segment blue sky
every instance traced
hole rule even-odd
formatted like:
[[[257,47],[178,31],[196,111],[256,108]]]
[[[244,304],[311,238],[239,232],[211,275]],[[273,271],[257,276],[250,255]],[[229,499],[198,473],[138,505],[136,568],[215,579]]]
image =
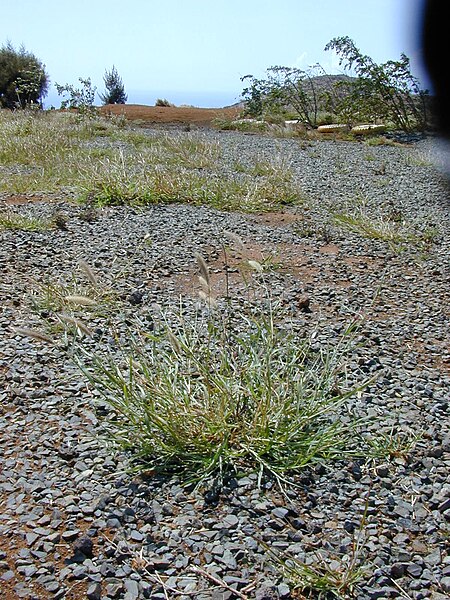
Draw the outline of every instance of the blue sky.
[[[71,2],[64,0],[1,0],[0,45],[10,41],[16,48],[22,44],[45,63],[51,82],[77,84],[78,77],[90,77],[100,91],[104,91],[103,77],[105,70],[115,65],[124,82],[129,103],[152,104],[160,96],[178,104],[193,104],[199,106],[224,106],[238,101],[243,86],[239,78],[250,73],[260,77],[269,66],[276,65],[306,67],[319,61],[329,73],[338,72],[337,59],[329,52],[323,52],[324,46],[334,37],[346,35],[353,39],[358,48],[377,62],[398,58],[403,51],[411,58],[415,74],[422,78],[419,42],[415,34],[423,0],[144,0],[78,0]],[[52,84],[46,105],[59,107],[60,101]]]

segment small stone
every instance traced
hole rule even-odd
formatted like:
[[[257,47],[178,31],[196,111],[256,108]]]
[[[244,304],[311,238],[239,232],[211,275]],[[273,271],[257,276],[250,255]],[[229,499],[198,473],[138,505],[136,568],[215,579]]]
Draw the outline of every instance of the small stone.
[[[440,585],[443,591],[448,592],[450,593],[450,577],[443,577],[440,581]]]
[[[118,598],[122,595],[123,589],[123,587],[121,583],[109,583],[106,587],[106,593],[109,597],[114,598]]]
[[[142,304],[144,294],[141,290],[136,290],[127,296],[128,301],[131,305],[135,306],[141,304]]]
[[[88,600],[100,600],[101,598],[102,591],[101,584],[99,583],[91,583],[87,589],[86,595]]]
[[[407,571],[411,576],[415,578],[419,578],[421,576],[423,569],[421,566],[416,563],[411,563],[407,565]]]
[[[255,591],[255,600],[278,600],[278,594],[275,586],[266,584],[261,586],[260,588]]]
[[[289,510],[286,509],[281,507],[275,507],[277,508],[273,509],[271,513],[273,517],[281,519],[286,519],[289,513]]]
[[[289,586],[283,583],[282,583],[277,586],[277,591],[280,598],[280,599],[287,598],[290,596],[290,590]]]
[[[125,596],[125,600],[134,600],[139,597],[139,587],[138,582],[132,579],[128,579],[124,581],[126,592]]]
[[[397,579],[401,578],[405,575],[406,569],[406,565],[403,563],[398,562],[393,564],[392,565],[390,569],[390,574],[393,579]]]
[[[132,530],[130,534],[130,539],[134,540],[132,541],[140,542],[145,539],[144,538],[145,536],[137,530]]]
[[[86,557],[93,557],[93,543],[91,538],[87,535],[83,535],[75,541],[73,545],[73,549],[75,554],[78,552],[82,553]]]
[[[239,523],[239,519],[235,515],[231,514],[225,516],[223,520],[223,524],[226,528],[230,528],[231,529],[236,528]]]
[[[79,530],[66,530],[66,531],[62,533],[62,539],[65,541],[71,541],[75,540],[78,536],[80,532]]]

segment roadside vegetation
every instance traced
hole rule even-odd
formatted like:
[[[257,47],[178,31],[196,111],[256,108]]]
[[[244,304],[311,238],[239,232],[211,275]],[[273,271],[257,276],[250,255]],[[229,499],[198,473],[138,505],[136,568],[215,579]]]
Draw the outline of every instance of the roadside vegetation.
[[[210,271],[204,257],[197,255],[199,305],[193,310],[165,310],[156,315],[151,329],[128,311],[114,280],[105,281],[83,260],[70,280],[30,280],[29,307],[42,321],[42,329],[16,328],[15,333],[57,346],[77,363],[96,396],[107,408],[101,428],[111,442],[128,452],[133,468],[145,475],[178,475],[184,482],[220,489],[227,477],[257,472],[259,484],[268,477],[282,487],[306,466],[350,460],[394,459],[408,455],[418,438],[395,431],[357,407],[366,387],[372,383],[354,361],[359,323],[350,322],[339,340],[329,345],[315,342],[317,332],[299,332],[273,299],[267,275],[279,267],[271,257],[257,261],[244,256],[242,241],[232,233],[222,247],[225,254],[233,250],[248,296],[244,304],[226,282],[226,299],[214,296]],[[94,105],[96,89],[89,78],[79,78],[79,86],[56,84],[62,99],[62,111],[33,110],[46,93],[47,77],[40,62],[21,48],[18,54],[8,45],[0,56],[19,56],[28,67],[8,83],[12,94],[2,97],[4,106],[26,110],[0,110],[0,194],[57,194],[85,205],[79,216],[86,221],[95,220],[97,208],[122,206],[141,207],[156,204],[181,203],[245,212],[282,211],[285,206],[304,206],[303,223],[297,224],[299,235],[330,243],[335,232],[377,240],[396,252],[409,248],[427,252],[439,231],[433,224],[417,225],[400,214],[357,198],[333,203],[322,223],[311,221],[308,203],[286,155],[258,156],[251,164],[237,159],[232,169],[224,168],[220,145],[195,132],[172,134],[131,129],[122,117],[102,117]],[[317,65],[310,71],[281,67],[268,68],[266,79],[245,76],[245,118],[235,121],[217,118],[218,128],[285,136],[313,137],[319,124],[381,122],[405,132],[426,129],[428,122],[426,95],[411,75],[407,57],[378,66],[347,38],[334,38],[326,48],[336,51],[352,74],[332,79]],[[359,537],[351,555],[327,562],[319,558],[316,565],[268,552],[268,556],[297,593],[320,597],[348,597],[355,593],[366,569]],[[45,221],[12,207],[0,210],[0,229],[34,232],[67,228],[66,217],[60,212]],[[104,75],[104,104],[127,102],[123,81],[114,66]],[[171,107],[167,99],[157,99],[156,106]],[[301,123],[287,131],[285,119]],[[366,159],[369,164],[374,158],[368,142]],[[339,139],[353,139],[345,129]],[[346,169],[345,160],[335,168]]]

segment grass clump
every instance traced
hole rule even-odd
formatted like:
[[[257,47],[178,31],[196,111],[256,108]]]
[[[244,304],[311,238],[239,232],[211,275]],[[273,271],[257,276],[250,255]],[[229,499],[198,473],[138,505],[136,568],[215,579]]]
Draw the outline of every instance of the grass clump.
[[[24,214],[17,213],[10,210],[0,211],[0,229],[19,230],[32,232],[45,231],[52,228],[53,224],[48,220]]]
[[[386,242],[394,252],[400,252],[411,246],[421,249],[427,249],[436,239],[439,233],[437,228],[433,226],[427,226],[420,229],[414,227],[412,222],[407,222],[400,213],[396,211],[384,214],[378,211],[375,215],[363,202],[341,212],[334,212],[332,216],[334,223],[363,237]]]
[[[288,169],[277,169],[280,165],[261,165],[257,183],[250,172],[233,176],[222,171],[219,162],[220,146],[199,135],[150,135],[118,127],[113,120],[98,117],[80,119],[69,113],[43,113],[38,116],[15,114],[0,115],[0,161],[12,168],[8,176],[0,180],[0,190],[9,193],[29,193],[35,191],[46,193],[67,191],[70,195],[97,205],[140,205],[175,202],[206,205],[223,210],[241,210],[245,212],[272,210],[301,200],[301,195]]]
[[[37,312],[47,314],[51,321],[64,322],[67,316],[76,318],[93,316],[108,315],[118,300],[118,294],[112,289],[103,283],[99,284],[98,277],[92,268],[83,259],[78,262],[79,275],[73,273],[70,281],[66,282],[43,281],[35,282],[33,292],[30,296],[32,309]]]
[[[90,164],[81,173],[83,197],[98,206],[131,204],[135,205],[164,204],[177,202],[198,205],[206,205],[222,210],[234,210],[249,212],[273,210],[282,206],[301,202],[303,199],[300,191],[294,183],[291,173],[283,171],[277,172],[274,168],[256,181],[251,176],[240,178],[221,174],[214,171],[205,173],[178,165],[149,163],[145,153],[138,152],[133,154],[121,152],[113,157],[97,161],[94,167]]]
[[[352,442],[352,426],[341,422],[338,416],[350,392],[337,393],[337,380],[342,385],[340,348],[315,355],[308,343],[276,327],[271,319],[244,319],[233,328],[226,328],[211,319],[206,323],[187,323],[181,318],[175,328],[167,325],[156,335],[145,334],[133,344],[120,360],[85,356],[86,373],[115,411],[117,418],[112,425],[115,439],[124,447],[133,449],[136,458],[142,459],[144,468],[164,472],[179,472],[191,479],[200,479],[230,470],[255,470],[261,473],[267,471],[279,478],[312,462],[340,458],[355,451]]]
[[[190,320],[180,313],[166,315],[152,332],[140,329],[130,337],[129,344],[118,343],[117,351],[109,356],[82,350],[78,361],[91,383],[99,390],[114,416],[109,425],[109,433],[119,445],[132,451],[137,467],[145,471],[181,474],[187,481],[201,481],[211,477],[221,477],[228,472],[256,471],[261,476],[267,472],[282,482],[286,475],[317,461],[340,459],[364,453],[359,444],[362,438],[356,434],[358,422],[348,414],[347,400],[359,390],[347,386],[344,365],[346,340],[320,351],[285,325],[276,323],[271,302],[268,308],[251,312],[233,311],[230,305],[221,308],[211,297],[211,286],[207,264],[199,257],[201,294],[206,303],[204,317]],[[263,268],[255,261],[248,261],[258,277],[263,278]]]

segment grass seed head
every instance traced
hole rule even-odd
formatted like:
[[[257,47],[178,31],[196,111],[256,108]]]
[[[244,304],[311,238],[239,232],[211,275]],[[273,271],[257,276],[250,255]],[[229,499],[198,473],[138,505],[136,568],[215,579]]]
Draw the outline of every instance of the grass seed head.
[[[98,279],[92,268],[90,267],[86,261],[82,260],[80,260],[78,264],[79,264],[80,269],[85,273],[92,285],[97,286],[98,284]]]
[[[26,328],[15,328],[14,330],[17,334],[37,340],[52,344],[56,342],[49,336],[37,330]]]
[[[210,276],[208,267],[205,260],[202,255],[198,254],[200,253],[195,253],[195,257],[201,273],[201,277],[203,278],[206,283],[209,288],[210,286]]]

